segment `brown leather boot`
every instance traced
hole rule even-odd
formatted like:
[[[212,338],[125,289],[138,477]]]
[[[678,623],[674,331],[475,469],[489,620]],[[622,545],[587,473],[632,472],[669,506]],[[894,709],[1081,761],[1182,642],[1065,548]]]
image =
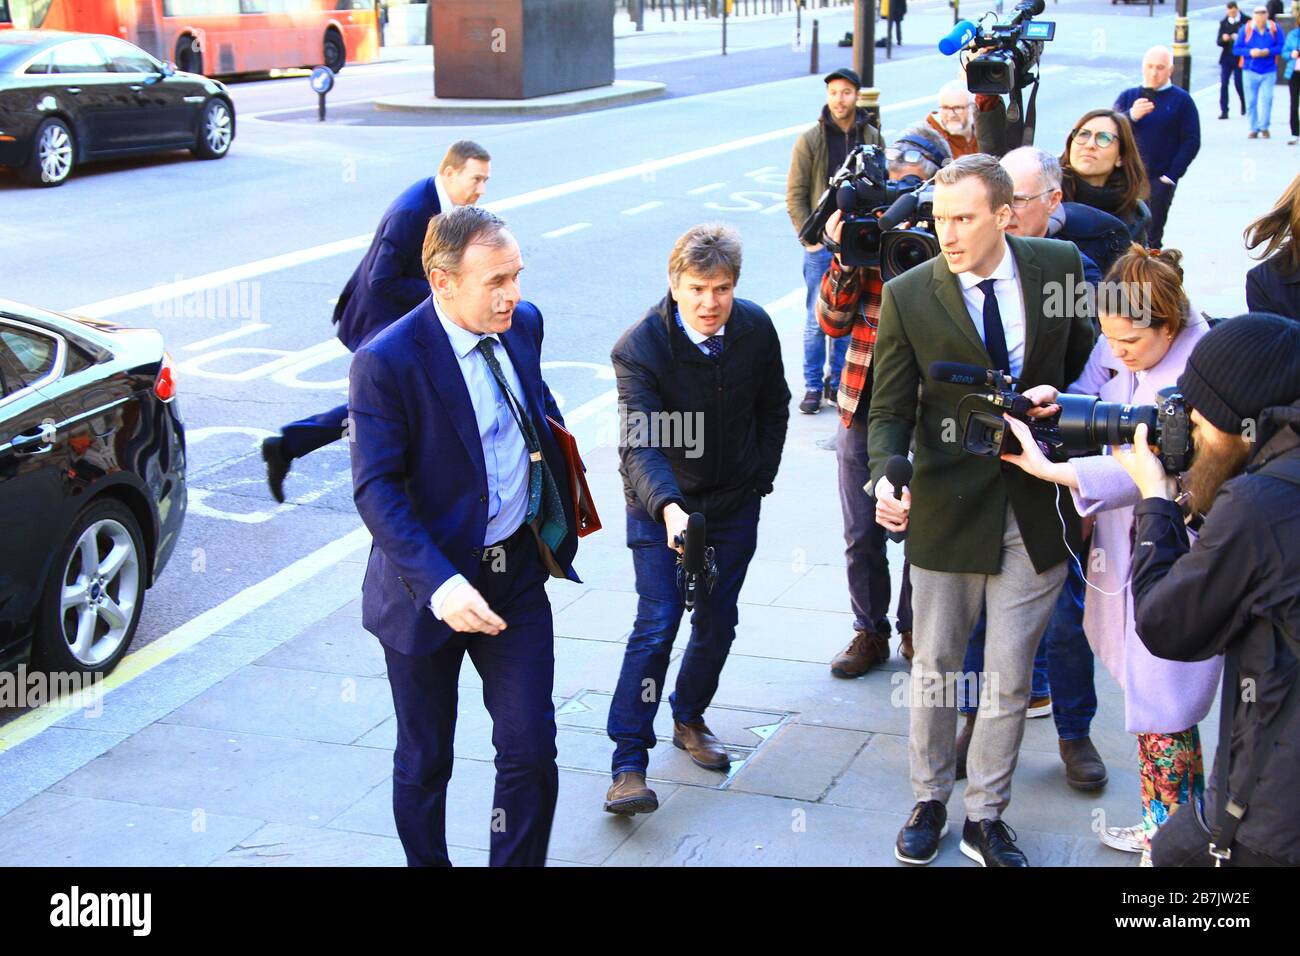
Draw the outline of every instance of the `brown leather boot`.
[[[956,763],[955,780],[967,779],[967,759],[977,715],[976,713],[962,714],[965,719],[959,729],[956,744]]]
[[[607,793],[604,805],[605,812],[624,815],[653,812],[658,806],[657,795],[646,784],[645,774],[637,772],[621,772],[614,779]]]
[[[900,646],[899,651],[901,656],[910,663],[913,659],[914,651],[912,641],[912,631],[900,631]]]
[[[1084,791],[1100,790],[1106,784],[1108,777],[1106,769],[1101,757],[1088,736],[1072,740],[1059,740],[1059,752],[1064,763],[1067,783],[1073,788]]]
[[[855,678],[863,675],[872,667],[883,663],[888,660],[890,653],[887,638],[875,631],[855,631],[855,637],[850,643],[831,663],[831,671],[834,676],[842,678]]]
[[[673,742],[676,747],[686,751],[694,762],[705,769],[725,771],[729,768],[730,758],[724,746],[701,719],[690,723],[674,722]]]

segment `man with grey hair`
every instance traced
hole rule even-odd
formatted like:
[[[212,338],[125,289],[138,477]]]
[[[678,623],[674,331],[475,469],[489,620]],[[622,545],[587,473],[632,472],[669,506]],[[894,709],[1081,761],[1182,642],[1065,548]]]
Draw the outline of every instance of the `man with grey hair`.
[[[895,137],[885,151],[888,167],[889,178],[893,181],[901,181],[911,176],[921,180],[928,180],[953,158],[952,152],[947,139],[925,122],[908,126]]]
[[[974,130],[975,108],[975,96],[969,92],[965,83],[959,80],[954,80],[942,85],[938,95],[938,109],[927,116],[926,124],[946,140],[954,159],[980,151]]]
[[[624,333],[612,350],[623,429],[619,453],[626,503],[627,545],[632,552],[638,607],[608,715],[607,731],[615,746],[605,810],[619,815],[656,810],[657,796],[646,786],[649,752],[656,744],[655,719],[684,605],[677,574],[690,515],[703,514],[708,536],[699,544],[711,550],[717,573],[696,592],[691,633],[669,701],[673,717],[673,743],[705,769],[726,772],[730,761],[726,747],[703,720],[736,633],[738,596],[755,549],[761,498],[772,491],[787,431],[790,394],[784,379],[780,342],[770,317],[758,304],[734,296],[742,262],[740,236],[726,225],[695,226],[676,241],[668,262],[669,293]]]
[[[1000,161],[1013,180],[1012,218],[1006,232],[1018,236],[1055,238],[1074,243],[1080,253],[1087,283],[1095,286],[1116,259],[1127,251],[1131,242],[1130,235],[1123,221],[1105,211],[1079,203],[1062,201],[1062,174],[1058,157],[1032,145],[1009,151]]]
[[[446,836],[447,785],[452,774],[458,679],[466,653],[481,677],[483,700],[493,722],[496,776],[489,854],[490,865],[543,865],[546,855],[558,788],[553,702],[553,621],[544,585],[549,575],[579,581],[572,567],[577,541],[573,503],[560,489],[567,476],[565,459],[547,421],[563,419],[541,374],[542,315],[520,295],[519,276],[523,266],[519,245],[496,215],[474,207],[463,207],[431,219],[421,255],[433,295],[358,349],[350,371],[351,454],[354,504],[374,539],[363,584],[362,625],[382,643],[398,726],[393,775],[393,817],[410,866],[449,866]]]
[[[1160,249],[1163,239],[1163,231],[1176,187],[1200,149],[1201,139],[1198,110],[1190,94],[1172,83],[1172,52],[1165,46],[1154,46],[1147,51],[1142,61],[1143,85],[1125,90],[1115,102],[1114,109],[1127,115],[1132,123],[1134,136],[1149,179],[1151,194],[1149,202],[1152,218],[1148,228],[1148,245]]]

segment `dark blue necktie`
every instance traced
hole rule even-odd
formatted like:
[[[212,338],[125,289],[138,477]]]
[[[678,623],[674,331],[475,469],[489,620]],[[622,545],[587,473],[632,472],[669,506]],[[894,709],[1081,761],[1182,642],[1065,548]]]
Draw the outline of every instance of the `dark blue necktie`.
[[[723,350],[723,340],[721,336],[714,335],[707,338],[702,343],[711,359],[718,360]]]
[[[978,283],[978,288],[984,293],[983,312],[984,338],[986,349],[994,367],[1010,375],[1010,363],[1003,325],[997,300],[994,290],[995,279],[989,278]]]

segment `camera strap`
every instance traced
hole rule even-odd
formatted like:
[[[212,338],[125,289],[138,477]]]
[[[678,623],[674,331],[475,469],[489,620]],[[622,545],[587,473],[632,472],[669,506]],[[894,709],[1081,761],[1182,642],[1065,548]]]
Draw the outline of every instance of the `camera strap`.
[[[1036,97],[1040,83],[1040,79],[1036,76],[1031,88],[1027,109],[1023,102],[1023,94],[1021,89],[1016,89],[1011,95],[1011,105],[1007,112],[1008,118],[1006,144],[1008,150],[1032,144],[1036,125]]]

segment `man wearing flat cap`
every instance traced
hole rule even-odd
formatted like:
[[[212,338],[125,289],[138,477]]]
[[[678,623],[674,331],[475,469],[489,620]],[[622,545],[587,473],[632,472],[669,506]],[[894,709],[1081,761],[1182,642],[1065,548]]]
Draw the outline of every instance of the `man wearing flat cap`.
[[[866,111],[856,106],[861,80],[853,70],[844,67],[825,76],[826,102],[817,123],[800,136],[794,147],[787,185],[787,208],[796,236],[827,187],[831,178],[854,147],[866,144],[884,145],[879,131],[869,124]],[[831,253],[819,244],[804,246],[803,271],[806,289],[803,374],[805,392],[799,408],[802,413],[814,414],[821,410],[823,399],[834,404],[847,351],[848,338],[829,339],[820,327],[815,312],[822,277],[830,266]]]

